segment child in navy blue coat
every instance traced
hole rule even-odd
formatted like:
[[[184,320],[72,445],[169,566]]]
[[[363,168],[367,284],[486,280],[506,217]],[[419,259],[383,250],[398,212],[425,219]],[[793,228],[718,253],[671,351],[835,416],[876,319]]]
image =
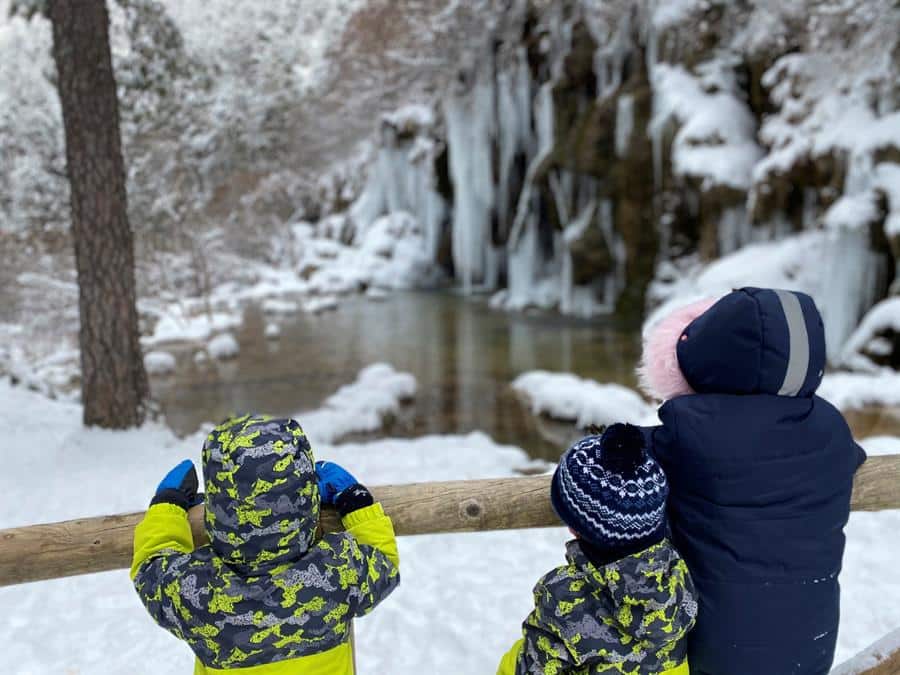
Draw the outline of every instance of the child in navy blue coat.
[[[803,293],[744,287],[715,302],[698,303],[676,311],[647,332],[640,375],[645,388],[666,401],[658,413],[663,425],[646,430],[651,450],[667,474],[670,486],[668,509],[672,541],[687,562],[700,597],[697,625],[688,639],[691,675],[825,675],[833,661],[839,618],[839,575],[844,548],[843,528],[848,521],[853,475],[866,458],[839,411],[814,393],[821,382],[826,356],[822,319],[812,299]]]

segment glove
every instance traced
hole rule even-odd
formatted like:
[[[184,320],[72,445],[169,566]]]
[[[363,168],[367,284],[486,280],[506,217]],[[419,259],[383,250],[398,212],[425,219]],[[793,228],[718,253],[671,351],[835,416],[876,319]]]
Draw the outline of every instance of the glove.
[[[155,495],[151,501],[151,505],[162,503],[174,504],[186,510],[203,502],[203,493],[198,493],[199,483],[196,470],[191,460],[184,460],[166,474],[157,487]]]
[[[374,500],[370,492],[356,480],[354,476],[341,466],[332,462],[318,461],[315,465],[320,495],[323,503],[335,505],[342,516],[359,509],[373,504]]]

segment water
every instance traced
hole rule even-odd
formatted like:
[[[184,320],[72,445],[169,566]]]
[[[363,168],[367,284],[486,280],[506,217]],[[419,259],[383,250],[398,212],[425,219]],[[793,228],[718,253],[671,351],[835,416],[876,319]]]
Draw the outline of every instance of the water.
[[[237,337],[242,347],[239,359],[230,362],[195,365],[190,351],[179,352],[177,375],[153,381],[154,393],[169,423],[178,433],[187,434],[234,411],[253,410],[288,416],[316,407],[337,388],[354,380],[360,369],[374,362],[386,362],[417,377],[419,388],[415,400],[382,432],[388,436],[413,436],[432,433],[463,433],[481,429],[500,442],[518,445],[534,456],[557,459],[572,429],[534,418],[508,385],[520,373],[536,369],[573,372],[583,377],[635,386],[634,368],[639,355],[639,335],[602,320],[582,320],[551,314],[504,313],[488,308],[485,302],[447,293],[401,293],[377,303],[359,297],[345,300],[337,311],[316,315],[300,313],[281,319],[281,339],[272,342],[264,337],[266,319],[258,309],[249,308]]]
[[[173,350],[179,361],[175,376],[154,379],[152,388],[169,424],[178,434],[190,434],[239,410],[298,416],[302,424],[302,411],[314,409],[342,385],[352,382],[363,367],[381,361],[417,377],[418,395],[379,435],[406,437],[482,430],[498,441],[522,447],[532,456],[553,461],[578,434],[573,425],[533,416],[509,385],[519,373],[536,369],[571,372],[586,378],[636,387],[635,368],[641,347],[637,328],[629,330],[604,319],[583,320],[551,313],[507,313],[488,308],[484,301],[448,293],[399,293],[377,303],[360,297],[345,299],[337,311],[316,315],[300,313],[278,319],[282,329],[279,341],[267,340],[263,333],[269,320],[258,308],[248,308],[237,336],[242,349],[237,361],[195,364],[191,349]],[[845,413],[856,438],[900,434],[900,409],[872,407]]]

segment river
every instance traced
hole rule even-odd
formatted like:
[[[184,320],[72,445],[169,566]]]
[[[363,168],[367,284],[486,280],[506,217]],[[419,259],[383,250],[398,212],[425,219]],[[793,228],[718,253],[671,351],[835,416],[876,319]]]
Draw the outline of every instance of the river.
[[[402,436],[482,430],[498,441],[522,446],[533,455],[556,459],[562,449],[546,439],[560,432],[544,421],[535,420],[508,385],[520,373],[536,369],[573,372],[583,377],[635,386],[634,368],[640,352],[636,331],[627,331],[601,319],[582,320],[551,313],[508,313],[491,309],[484,301],[445,292],[396,293],[379,302],[359,297],[345,299],[337,310],[318,314],[299,313],[278,318],[282,331],[278,340],[265,339],[265,327],[268,320],[258,307],[247,307],[241,328],[235,333],[242,349],[237,360],[196,364],[190,350],[173,350],[179,360],[175,376],[154,379],[153,390],[170,426],[183,435],[235,411],[260,411],[289,416],[316,407],[340,386],[352,382],[363,367],[381,361],[417,377],[417,397],[385,429],[383,435]]]
[[[507,313],[489,308],[484,300],[463,297],[449,292],[396,293],[379,302],[360,297],[345,298],[337,310],[318,314],[299,313],[276,318],[282,328],[279,340],[265,339],[265,326],[276,317],[266,317],[258,307],[249,306],[236,336],[241,346],[240,356],[232,361],[195,364],[191,348],[173,349],[179,361],[175,376],[153,379],[154,398],[160,403],[168,424],[179,434],[188,434],[235,411],[260,411],[280,415],[295,415],[316,407],[340,386],[352,382],[363,367],[381,361],[417,377],[418,395],[381,431],[382,436],[411,436],[484,431],[499,442],[517,445],[534,457],[555,460],[576,432],[568,425],[533,417],[509,386],[518,374],[535,369],[572,372],[582,377],[634,387],[640,344],[637,329],[627,330],[605,319],[582,320],[551,313]],[[900,411],[876,408],[849,412],[847,417],[858,437],[899,433]]]

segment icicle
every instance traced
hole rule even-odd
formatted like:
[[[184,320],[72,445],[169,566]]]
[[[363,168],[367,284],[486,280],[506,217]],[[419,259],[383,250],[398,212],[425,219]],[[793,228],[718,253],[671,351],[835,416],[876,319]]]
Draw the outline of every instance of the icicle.
[[[828,301],[822,305],[828,356],[833,363],[839,356],[846,341],[852,334],[862,316],[878,299],[878,293],[886,278],[887,268],[883,257],[873,252],[869,245],[869,235],[866,228],[842,228],[829,233],[820,258],[821,269],[829,271],[823,277],[823,285],[820,297]]]
[[[486,266],[484,243],[490,239],[491,215],[495,200],[491,153],[494,134],[494,84],[492,79],[481,78],[468,95],[452,97],[445,103],[444,112],[446,120],[450,171],[454,187],[453,239],[453,260],[457,275],[465,292],[471,292],[475,284],[484,282]]]
[[[520,195],[509,241],[510,248],[514,249],[517,245],[518,240],[522,235],[526,217],[530,211],[534,177],[537,172],[552,151],[554,140],[553,118],[552,81],[541,86],[535,101],[535,119],[538,141],[538,150],[528,168],[525,181]]]
[[[737,250],[750,242],[752,238],[752,227],[743,204],[725,209],[721,215],[719,220],[718,233],[719,255],[724,256]]]
[[[578,309],[575,302],[577,290],[574,286],[573,278],[574,272],[571,251],[571,245],[580,238],[593,220],[597,207],[596,201],[592,201],[579,214],[575,220],[564,229],[560,249],[562,253],[560,280],[560,311],[565,314],[590,314],[590,308],[585,308],[583,302]]]
[[[623,95],[618,98],[617,105],[617,112],[615,126],[615,149],[617,157],[623,157],[627,154],[629,141],[634,125],[634,100],[632,96],[628,95]]]

